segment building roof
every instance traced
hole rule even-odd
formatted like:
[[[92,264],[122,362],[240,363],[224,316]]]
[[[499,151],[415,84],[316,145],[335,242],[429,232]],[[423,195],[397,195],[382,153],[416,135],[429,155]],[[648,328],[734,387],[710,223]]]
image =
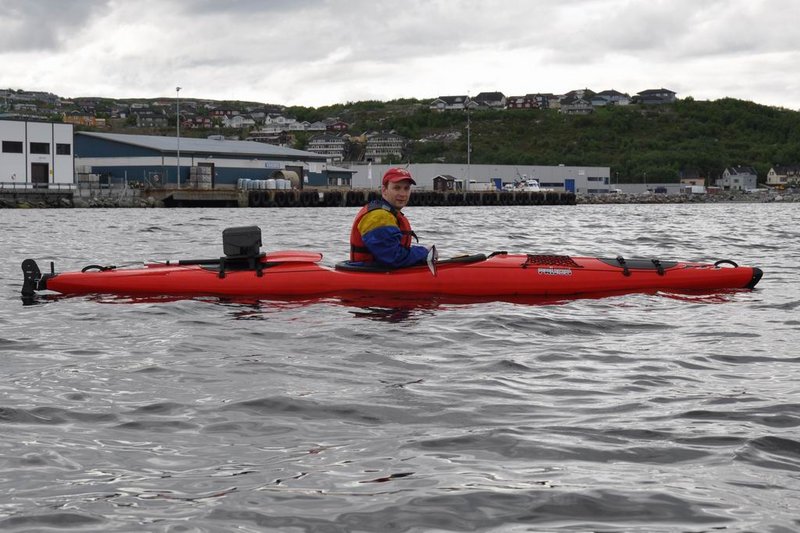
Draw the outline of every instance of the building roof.
[[[596,96],[619,97],[629,97],[629,95],[624,93],[622,93],[613,89],[609,89],[611,90],[606,90],[596,93]]]
[[[296,158],[301,158],[325,161],[325,157],[315,153],[251,141],[218,140],[180,137],[180,149],[182,153],[189,153],[196,152],[205,154],[210,153],[244,156]],[[155,150],[163,152],[176,152],[178,147],[176,137],[89,132],[77,132],[76,134]]]
[[[502,92],[494,91],[496,92],[482,92],[472,99],[474,100],[483,101],[499,101],[506,97]]]
[[[667,94],[675,95],[676,93],[668,89],[661,88],[659,89],[649,89],[638,92],[637,94],[643,96]]]
[[[776,165],[771,168],[777,174],[795,174],[800,173],[800,165],[794,164],[796,165]]]
[[[358,172],[358,171],[350,168],[338,167],[337,166],[327,165],[326,168],[329,172],[334,172],[347,173],[354,174]]]
[[[757,172],[752,167],[740,165],[735,165],[737,166],[727,167],[725,169],[729,174],[734,175],[752,175],[757,176]]]
[[[466,95],[458,95],[456,96],[440,96],[432,102],[432,104],[438,101],[443,101],[448,105],[465,104],[469,101],[469,97]]]

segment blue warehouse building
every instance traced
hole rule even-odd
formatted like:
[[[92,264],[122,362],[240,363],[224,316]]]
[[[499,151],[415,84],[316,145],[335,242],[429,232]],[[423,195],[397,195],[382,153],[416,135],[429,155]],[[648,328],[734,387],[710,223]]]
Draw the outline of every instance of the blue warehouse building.
[[[76,132],[74,142],[75,169],[78,174],[93,174],[117,181],[124,180],[129,183],[139,182],[155,186],[171,186],[188,183],[192,177],[198,174],[198,168],[203,168],[204,175],[210,176],[211,187],[234,187],[243,180],[264,180],[277,177],[293,177],[295,187],[320,187],[336,184],[350,183],[352,171],[328,166],[325,155],[250,141],[186,138],[89,132]]]

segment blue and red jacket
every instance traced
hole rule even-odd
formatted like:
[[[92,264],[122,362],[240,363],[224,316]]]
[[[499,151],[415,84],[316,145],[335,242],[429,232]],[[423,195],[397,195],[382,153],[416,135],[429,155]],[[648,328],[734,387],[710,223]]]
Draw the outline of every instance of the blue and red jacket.
[[[364,206],[356,216],[350,234],[350,262],[378,263],[395,268],[411,266],[425,262],[428,254],[428,249],[422,246],[412,245],[412,238],[416,238],[409,221],[401,212],[395,209],[385,200],[376,200]]]

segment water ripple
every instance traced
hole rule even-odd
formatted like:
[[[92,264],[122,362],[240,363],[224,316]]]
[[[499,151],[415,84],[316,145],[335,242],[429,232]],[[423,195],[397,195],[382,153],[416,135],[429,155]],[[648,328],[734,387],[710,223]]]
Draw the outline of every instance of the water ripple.
[[[6,297],[0,303],[0,348],[4,365],[0,386],[0,530],[216,532],[253,531],[487,531],[797,531],[800,401],[796,380],[800,293],[795,267],[800,257],[795,205],[660,205],[656,217],[652,206],[536,206],[417,208],[408,211],[417,232],[445,256],[505,249],[517,252],[707,260],[726,258],[762,267],[767,274],[757,290],[696,295],[638,294],[596,298],[491,302],[468,302],[326,298],[303,301],[88,297],[42,299],[41,305],[21,306],[19,262],[29,256],[67,271],[92,263],[107,264],[222,255],[221,229],[227,225],[260,225],[266,248],[321,250],[327,265],[346,256],[347,230],[358,208],[305,209],[81,210],[5,210],[2,241],[12,258],[0,266]]]

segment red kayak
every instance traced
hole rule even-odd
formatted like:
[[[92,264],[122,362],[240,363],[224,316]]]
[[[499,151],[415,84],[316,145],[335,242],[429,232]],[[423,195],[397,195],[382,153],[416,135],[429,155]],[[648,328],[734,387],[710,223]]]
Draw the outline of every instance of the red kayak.
[[[81,271],[42,274],[33,259],[24,261],[25,282],[22,295],[32,296],[35,291],[48,290],[64,294],[105,294],[163,296],[196,296],[271,297],[288,298],[361,294],[493,297],[526,296],[564,296],[605,292],[690,291],[707,291],[725,289],[753,289],[762,276],[762,270],[753,267],[737,266],[730,260],[713,264],[618,258],[612,259],[543,255],[524,255],[500,253],[462,257],[437,262],[434,269],[424,266],[393,270],[377,269],[341,263],[333,268],[319,264],[323,256],[318,253],[290,251],[265,254],[251,265],[212,263],[206,260],[148,264],[141,268],[119,268],[93,265]]]
[[[651,259],[597,258],[496,252],[489,255],[478,254],[431,262],[427,265],[398,269],[390,269],[342,262],[332,267],[321,264],[322,254],[308,251],[287,251],[260,253],[260,230],[256,228],[233,228],[252,232],[233,244],[224,241],[226,256],[216,259],[203,259],[147,264],[139,268],[92,265],[75,272],[42,273],[34,260],[26,259],[22,265],[24,274],[23,297],[31,297],[38,291],[47,290],[65,294],[108,294],[138,296],[214,296],[272,298],[297,298],[352,295],[412,295],[426,297],[446,296],[488,298],[502,298],[524,296],[565,296],[598,293],[618,293],[664,291],[711,291],[727,289],[753,289],[764,274],[759,268],[736,265],[733,261],[723,260],[712,264]]]

